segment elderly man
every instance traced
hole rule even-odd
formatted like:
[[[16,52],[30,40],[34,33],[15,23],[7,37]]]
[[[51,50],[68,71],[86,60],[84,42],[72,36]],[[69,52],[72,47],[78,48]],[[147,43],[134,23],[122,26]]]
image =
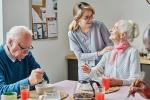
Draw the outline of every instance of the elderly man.
[[[7,35],[6,42],[6,44],[1,46],[0,47],[0,94],[1,94],[5,92],[15,92],[19,93],[20,91],[20,84],[28,84],[32,87],[34,87],[34,85],[39,83],[42,82],[43,79],[47,80],[49,82],[48,78],[45,73],[40,67],[40,66],[35,60],[30,51],[30,49],[34,49],[33,48],[31,44],[32,42],[32,33],[27,27],[21,26],[15,26],[11,28]]]

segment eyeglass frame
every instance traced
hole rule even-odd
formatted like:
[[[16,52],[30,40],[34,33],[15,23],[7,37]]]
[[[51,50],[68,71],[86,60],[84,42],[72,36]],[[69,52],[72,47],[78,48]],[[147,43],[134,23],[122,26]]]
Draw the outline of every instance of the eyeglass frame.
[[[18,45],[21,51],[29,51],[33,49],[35,48],[31,45],[29,48],[25,48],[21,47],[21,46],[18,42]]]
[[[29,52],[31,50],[35,48],[31,45],[31,46],[27,48],[23,48],[20,44],[19,42],[18,44],[18,41],[14,39],[14,40],[18,45],[21,51]]]

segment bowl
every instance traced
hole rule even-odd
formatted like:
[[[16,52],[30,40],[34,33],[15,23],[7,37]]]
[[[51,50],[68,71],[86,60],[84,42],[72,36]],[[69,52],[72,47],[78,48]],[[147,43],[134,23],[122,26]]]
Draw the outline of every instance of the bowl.
[[[47,92],[52,92],[54,89],[54,84],[43,84],[45,85],[41,84],[36,84],[38,85],[35,85],[36,92],[39,96],[40,95],[44,94],[44,92],[49,93]]]

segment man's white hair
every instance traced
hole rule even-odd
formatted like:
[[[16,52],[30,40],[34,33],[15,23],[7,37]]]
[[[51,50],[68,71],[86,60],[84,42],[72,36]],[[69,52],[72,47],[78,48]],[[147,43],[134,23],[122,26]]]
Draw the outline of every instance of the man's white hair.
[[[25,33],[28,35],[32,36],[32,31],[28,28],[24,26],[15,26],[11,28],[7,33],[7,40],[9,38],[13,38],[14,39],[21,35]]]
[[[136,38],[139,34],[139,29],[137,24],[130,20],[126,21],[128,20],[120,20],[115,24],[117,24],[118,32],[121,33],[126,33],[127,37],[127,38],[131,43],[135,37]]]

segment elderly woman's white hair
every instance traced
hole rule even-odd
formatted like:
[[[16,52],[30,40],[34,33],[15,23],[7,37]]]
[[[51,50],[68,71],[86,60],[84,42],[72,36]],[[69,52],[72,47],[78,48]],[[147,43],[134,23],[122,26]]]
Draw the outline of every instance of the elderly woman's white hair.
[[[28,35],[32,36],[32,31],[28,28],[24,26],[15,26],[11,28],[7,33],[7,42],[9,38],[15,39],[19,36],[23,35],[24,33]]]
[[[131,42],[132,42],[134,38],[136,38],[139,34],[139,30],[138,25],[134,22],[130,20],[126,21],[127,20],[120,20],[116,23],[119,34],[120,33],[126,33],[127,37],[127,40]]]

